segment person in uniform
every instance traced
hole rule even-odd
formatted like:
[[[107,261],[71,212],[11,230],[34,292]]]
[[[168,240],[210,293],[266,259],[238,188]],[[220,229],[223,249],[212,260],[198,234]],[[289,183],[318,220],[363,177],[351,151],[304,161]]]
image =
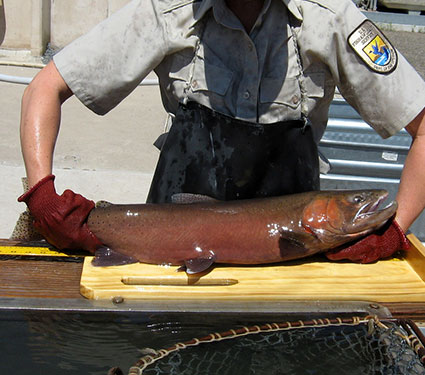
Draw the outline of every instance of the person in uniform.
[[[325,130],[329,107],[337,87],[342,95],[381,136],[387,138],[405,127],[413,141],[405,164],[397,198],[399,208],[396,217],[383,229],[346,248],[327,253],[329,259],[348,259],[361,262],[371,262],[408,247],[405,232],[425,207],[425,173],[422,165],[425,161],[425,83],[379,29],[361,13],[351,0],[133,0],[129,4],[54,56],[53,60],[35,78],[25,91],[22,103],[21,142],[30,190],[18,199],[26,202],[34,218],[34,225],[47,240],[59,248],[82,248],[93,251],[101,244],[87,228],[86,219],[94,203],[67,189],[61,196],[56,193],[52,174],[53,152],[60,122],[61,104],[73,94],[96,114],[103,115],[120,103],[153,69],[158,76],[163,104],[173,119],[169,132],[159,143],[161,152],[148,197],[150,203],[169,202],[173,194],[183,192],[207,195],[222,200],[243,199],[288,194],[319,189],[319,169],[317,145]]]

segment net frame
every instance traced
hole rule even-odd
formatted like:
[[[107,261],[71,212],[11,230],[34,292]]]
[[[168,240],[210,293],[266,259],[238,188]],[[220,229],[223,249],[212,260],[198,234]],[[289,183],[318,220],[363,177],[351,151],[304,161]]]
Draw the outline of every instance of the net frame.
[[[183,342],[179,342],[170,347],[158,350],[148,349],[143,352],[148,353],[141,357],[129,370],[128,375],[143,375],[143,371],[149,366],[175,352],[199,345],[234,339],[243,336],[281,331],[300,330],[308,328],[318,328],[367,325],[367,335],[371,336],[375,331],[377,327],[386,330],[391,328],[389,325],[400,327],[405,331],[397,329],[394,333],[407,343],[416,354],[420,362],[425,366],[425,338],[416,325],[411,320],[389,319],[381,320],[376,316],[371,316],[361,317],[355,316],[346,318],[331,318],[290,321],[279,323],[270,323],[259,325],[245,326],[223,332],[215,332],[200,338],[196,338]],[[120,375],[124,373],[118,368],[113,368],[107,373],[110,375]]]

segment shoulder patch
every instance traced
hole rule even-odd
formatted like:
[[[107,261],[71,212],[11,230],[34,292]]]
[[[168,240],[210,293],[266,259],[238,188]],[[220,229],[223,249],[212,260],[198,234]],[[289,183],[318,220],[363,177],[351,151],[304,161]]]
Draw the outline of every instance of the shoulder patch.
[[[365,20],[357,29],[352,32],[348,38],[348,43],[367,66],[376,72],[385,74],[391,72],[396,68],[398,59],[396,50],[395,49],[381,31],[369,20]]]

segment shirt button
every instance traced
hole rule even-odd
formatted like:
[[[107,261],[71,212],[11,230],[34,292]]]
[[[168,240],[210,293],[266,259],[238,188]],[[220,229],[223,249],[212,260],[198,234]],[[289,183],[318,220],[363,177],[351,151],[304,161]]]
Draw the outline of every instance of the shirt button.
[[[293,104],[297,104],[299,103],[300,99],[298,95],[294,95],[291,100]]]
[[[249,99],[251,95],[249,91],[248,90],[244,92],[243,97],[245,99]]]
[[[198,84],[196,80],[195,79],[192,83],[192,87],[195,88],[199,85]]]

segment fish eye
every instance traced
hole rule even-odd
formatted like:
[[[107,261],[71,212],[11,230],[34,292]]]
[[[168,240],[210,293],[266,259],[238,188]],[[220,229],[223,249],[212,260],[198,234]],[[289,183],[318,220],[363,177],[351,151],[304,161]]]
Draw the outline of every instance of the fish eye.
[[[365,201],[365,200],[364,196],[360,195],[356,195],[353,199],[354,203],[361,203]]]

